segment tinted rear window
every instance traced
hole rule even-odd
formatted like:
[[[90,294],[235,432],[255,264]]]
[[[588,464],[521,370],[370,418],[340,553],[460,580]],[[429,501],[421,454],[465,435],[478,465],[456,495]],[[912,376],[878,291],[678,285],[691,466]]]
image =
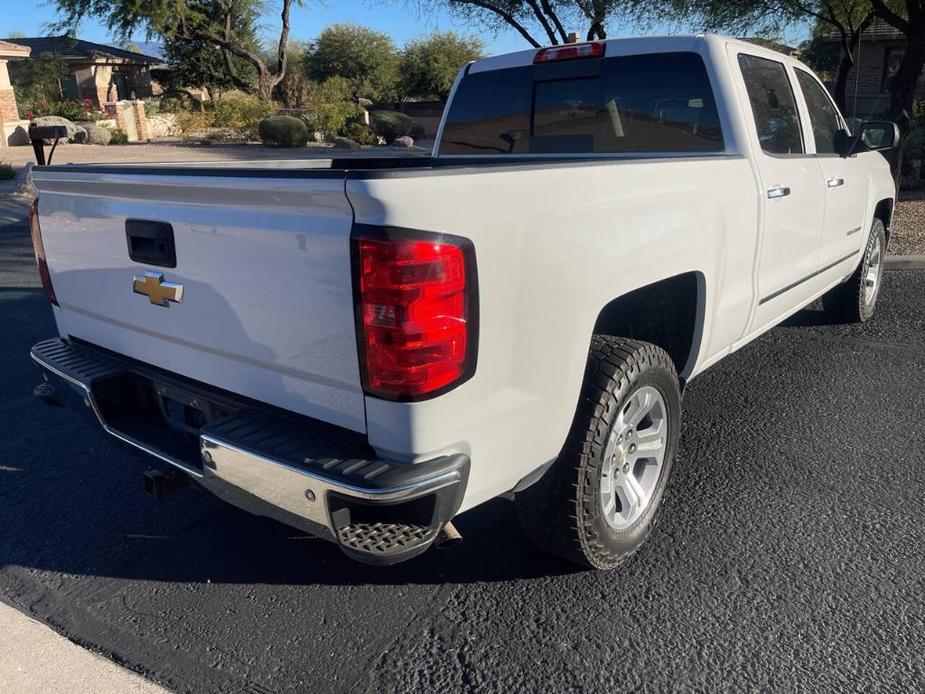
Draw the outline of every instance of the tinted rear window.
[[[599,61],[599,74],[559,79],[550,77],[548,66],[529,66],[468,74],[461,82],[450,107],[439,152],[445,155],[476,154],[561,154],[665,152],[722,152],[724,145],[715,101],[703,60],[697,53],[680,52],[605,58]]]

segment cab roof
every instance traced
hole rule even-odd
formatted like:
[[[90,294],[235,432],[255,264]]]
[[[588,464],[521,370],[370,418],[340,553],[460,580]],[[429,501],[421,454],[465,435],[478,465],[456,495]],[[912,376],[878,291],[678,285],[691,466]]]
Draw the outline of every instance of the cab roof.
[[[711,46],[722,46],[735,45],[746,49],[751,53],[781,61],[802,65],[792,57],[769,48],[743,40],[716,34],[679,34],[642,37],[629,37],[604,40],[607,56],[628,55],[649,53],[690,51],[706,54]],[[525,66],[533,63],[534,57],[539,49],[532,48],[526,50],[503,54],[474,61],[470,66],[470,73]]]

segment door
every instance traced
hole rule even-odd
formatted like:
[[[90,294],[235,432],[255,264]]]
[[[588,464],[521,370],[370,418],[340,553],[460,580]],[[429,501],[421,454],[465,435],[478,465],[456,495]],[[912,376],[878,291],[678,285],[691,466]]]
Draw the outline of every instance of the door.
[[[860,155],[844,158],[835,152],[836,133],[840,130],[847,130],[840,115],[825,89],[812,75],[796,67],[794,71],[805,102],[810,121],[816,156],[821,167],[826,187],[826,204],[821,251],[821,266],[827,268],[858,252],[866,237],[865,220],[868,190],[868,168]]]
[[[757,270],[758,308],[752,323],[753,329],[759,329],[807,300],[813,290],[808,282],[818,271],[826,192],[819,162],[806,152],[800,118],[792,85],[784,63],[748,53],[737,53],[737,62],[742,79],[740,86],[742,101],[751,105],[744,114],[746,122],[751,121],[751,138],[760,185],[762,207],[762,229]]]

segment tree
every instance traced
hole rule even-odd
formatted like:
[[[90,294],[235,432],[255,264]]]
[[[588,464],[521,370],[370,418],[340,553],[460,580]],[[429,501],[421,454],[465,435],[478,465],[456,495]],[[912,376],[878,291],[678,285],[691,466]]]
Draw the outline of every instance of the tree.
[[[301,109],[305,107],[308,99],[308,93],[312,83],[305,74],[303,57],[308,49],[307,43],[296,41],[290,43],[288,48],[290,69],[286,73],[285,77],[277,86],[274,91],[274,98],[287,108],[294,109]]]
[[[293,3],[300,5],[302,0],[266,0],[279,7],[281,26],[273,61],[266,61],[255,47],[248,45],[241,32],[242,27],[254,25],[263,15],[266,5],[264,0],[53,0],[61,17],[56,26],[60,29],[75,30],[84,18],[92,17],[101,20],[118,36],[126,38],[139,28],[168,39],[203,42],[216,47],[221,53],[225,68],[235,87],[249,94],[255,94],[265,101],[270,101],[275,87],[284,78],[288,65],[287,47],[290,29],[290,13]],[[256,73],[256,82],[250,82],[238,71],[235,58],[249,64]]]
[[[321,83],[334,76],[346,78],[351,85],[355,96],[377,100],[387,100],[393,97],[398,79],[399,56],[392,41],[386,34],[351,23],[340,23],[327,27],[305,53],[304,61],[306,73],[310,80]]]
[[[925,66],[925,0],[898,0],[895,4],[884,0],[871,0],[875,13],[882,19],[905,35],[908,42],[898,69],[891,81],[890,117],[900,125],[905,136],[914,126],[913,116],[916,87]]]
[[[842,52],[835,68],[833,96],[843,111],[847,104],[846,93],[848,76],[855,63],[862,32],[869,26],[874,17],[871,0],[672,0],[676,15],[711,30],[726,30],[738,33],[748,30],[773,35],[795,22],[814,21],[814,38],[816,42],[812,47],[818,51],[825,34],[836,34]]]
[[[63,99],[61,79],[69,73],[62,59],[54,54],[44,53],[31,60],[10,63],[10,77],[20,112],[41,112],[47,110],[49,104]]]
[[[785,0],[785,4],[792,4],[793,14],[814,18],[818,24],[836,32],[839,38],[840,57],[836,68],[833,95],[838,106],[843,112],[847,112],[847,100],[846,93],[849,73],[856,63],[858,49],[863,31],[870,25],[874,18],[874,12],[869,0],[825,0],[813,2],[805,2],[801,0]]]
[[[484,43],[473,37],[463,37],[451,32],[436,32],[425,38],[408,42],[401,54],[402,95],[427,99],[446,100],[459,70],[467,63],[483,56]]]
[[[207,91],[212,102],[216,103],[220,98],[222,92],[238,87],[241,80],[251,86],[246,92],[253,93],[257,85],[257,72],[252,64],[234,55],[230,56],[233,72],[237,77],[237,83],[232,77],[232,73],[226,68],[226,59],[219,47],[212,43],[204,40],[190,40],[168,36],[163,43],[164,57],[171,69],[166,72],[166,83],[162,80],[167,91],[182,92],[188,87],[201,87]],[[243,25],[239,24],[235,32],[236,40],[255,52],[259,47],[255,27],[251,24]]]
[[[606,38],[605,22],[619,12],[627,13],[641,11],[655,6],[642,0],[442,0],[441,4],[465,19],[485,25],[490,29],[513,28],[533,47],[566,43],[568,35],[565,27],[573,22],[584,22],[589,27],[586,34],[588,40]],[[434,8],[434,3],[423,0],[417,0],[413,3],[422,13]]]

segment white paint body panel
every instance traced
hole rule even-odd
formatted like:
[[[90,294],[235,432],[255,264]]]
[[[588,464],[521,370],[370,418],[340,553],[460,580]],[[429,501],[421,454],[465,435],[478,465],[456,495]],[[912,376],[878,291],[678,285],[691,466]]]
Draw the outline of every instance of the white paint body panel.
[[[85,174],[36,174],[43,236],[53,283],[62,306],[56,313],[59,332],[227,390],[361,432],[365,430],[363,398],[358,371],[349,250],[352,214],[340,179],[281,179]],[[125,218],[167,221],[173,226],[178,267],[160,268],[138,264],[128,259]],[[147,297],[131,292],[132,278],[148,270],[163,273],[165,280],[184,285],[183,302],[165,307],[151,305]]]
[[[211,384],[367,434],[371,444],[385,457],[411,462],[453,452],[468,453],[472,462],[463,511],[504,492],[559,453],[575,413],[593,327],[604,305],[628,292],[682,273],[697,273],[699,305],[694,349],[681,375],[690,379],[843,280],[856,266],[878,201],[894,198],[893,183],[883,156],[869,152],[845,163],[861,195],[839,200],[825,190],[825,178],[838,164],[815,157],[810,144],[806,156],[765,161],[733,56],[743,50],[794,66],[796,61],[753,45],[710,36],[609,40],[606,55],[687,50],[702,54],[714,89],[727,151],[702,157],[590,158],[584,161],[502,167],[417,168],[302,179],[222,176],[220,167],[210,176],[36,172],[46,250],[61,308],[55,312],[60,331]],[[480,327],[475,376],[444,395],[418,403],[389,402],[362,396],[358,364],[350,273],[349,236],[352,222],[444,232],[473,240],[478,270]],[[127,260],[123,221],[128,217],[165,220],[174,225],[179,265],[164,278],[185,285],[184,304],[163,309],[130,292],[131,277],[148,269]],[[479,71],[530,64],[533,50],[476,62],[469,69]],[[786,178],[799,188],[789,201],[767,201],[765,188]],[[839,240],[837,227],[856,217],[864,232]],[[761,299],[795,281],[799,288],[762,303]],[[845,262],[825,267],[840,252]]]

